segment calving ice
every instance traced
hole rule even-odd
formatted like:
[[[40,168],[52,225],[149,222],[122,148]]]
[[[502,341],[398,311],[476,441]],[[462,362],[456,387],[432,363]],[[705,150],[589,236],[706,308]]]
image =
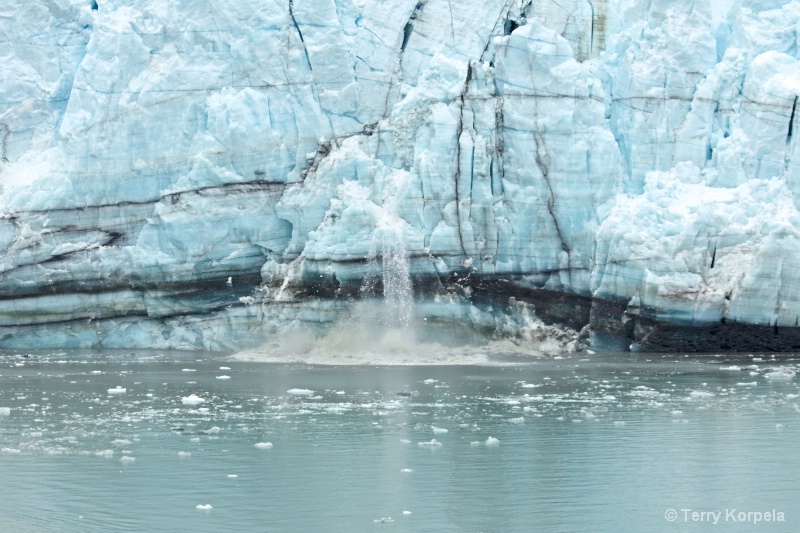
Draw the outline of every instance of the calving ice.
[[[321,330],[351,319],[358,300],[388,296],[401,323],[421,322],[462,339],[481,334],[503,336],[557,322],[566,328],[550,349],[568,351],[588,339],[594,346],[650,350],[793,349],[800,341],[800,149],[797,114],[800,72],[794,28],[800,23],[800,2],[780,0],[493,0],[361,1],[299,0],[288,2],[201,0],[194,2],[104,0],[99,2],[30,0],[9,6],[0,28],[4,75],[0,87],[0,347],[235,348],[302,328]]]
[[[761,522],[785,522],[785,517],[784,512],[774,509],[763,511],[751,511],[741,510],[733,508],[722,511],[699,511],[691,509],[683,508],[680,510],[684,522],[703,522],[715,524],[722,522],[739,523],[737,522],[746,523],[757,524]],[[667,520],[674,521],[674,517],[678,517],[677,513],[671,513],[667,511]]]

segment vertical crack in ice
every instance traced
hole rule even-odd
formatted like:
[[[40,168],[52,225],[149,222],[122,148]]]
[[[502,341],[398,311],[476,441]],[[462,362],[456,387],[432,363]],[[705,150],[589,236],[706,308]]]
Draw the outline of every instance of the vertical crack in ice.
[[[293,24],[297,32],[301,42],[302,43],[305,56],[309,70],[313,72],[313,70],[310,59],[308,51],[301,31],[298,23],[294,15],[293,8],[293,0],[289,0],[289,14]]]
[[[571,269],[571,257],[570,250],[565,240],[558,221],[555,211],[555,196],[549,174],[550,156],[541,132],[537,124],[534,134],[536,147],[535,154],[535,160],[546,184],[548,192],[547,203],[547,209],[553,220],[556,232],[561,244],[562,249],[567,255],[567,263],[568,275],[571,279],[572,274]],[[536,110],[537,115],[538,117],[538,110]]]

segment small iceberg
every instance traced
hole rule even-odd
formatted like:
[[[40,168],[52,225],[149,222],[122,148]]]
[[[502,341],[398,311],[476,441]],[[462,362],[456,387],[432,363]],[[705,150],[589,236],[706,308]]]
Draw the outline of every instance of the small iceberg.
[[[196,508],[198,510],[207,511],[213,509],[213,506],[209,504],[199,504],[201,505],[197,505]]]
[[[500,440],[490,436],[485,442],[486,447],[496,447],[500,445]]]
[[[439,435],[442,434],[447,434],[448,430],[447,429],[434,426],[431,426],[433,434]]]
[[[776,371],[770,372],[763,376],[771,381],[790,381],[794,379],[796,373],[793,369],[782,367]]]
[[[254,445],[255,448],[260,449],[272,449],[274,445],[270,442],[259,442]]]
[[[314,390],[295,388],[286,391],[288,395],[297,396],[310,396],[314,394]]]
[[[198,405],[206,401],[202,398],[192,393],[189,397],[183,397],[182,400],[183,405]]]
[[[107,392],[110,395],[125,394],[127,391],[127,389],[120,386],[118,386],[112,389],[108,389]]]

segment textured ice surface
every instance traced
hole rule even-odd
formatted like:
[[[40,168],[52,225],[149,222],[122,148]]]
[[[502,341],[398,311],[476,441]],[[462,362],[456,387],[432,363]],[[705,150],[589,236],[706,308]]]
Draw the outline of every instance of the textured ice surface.
[[[335,322],[350,303],[325,297],[340,288],[369,288],[374,280],[388,296],[411,279],[520,279],[523,285],[629,304],[629,309],[674,324],[703,325],[727,319],[754,324],[794,327],[800,315],[800,211],[800,167],[796,113],[800,76],[795,30],[800,20],[800,2],[772,0],[652,2],[648,0],[460,2],[457,10],[446,0],[384,2],[307,0],[284,3],[200,1],[195,3],[102,1],[95,10],[86,2],[34,0],[10,4],[1,22],[0,137],[0,325],[3,346],[229,348],[283,331]],[[442,300],[415,306],[417,315],[499,331],[518,326],[501,308],[473,305],[468,282]],[[409,306],[404,304],[396,318],[407,321]]]

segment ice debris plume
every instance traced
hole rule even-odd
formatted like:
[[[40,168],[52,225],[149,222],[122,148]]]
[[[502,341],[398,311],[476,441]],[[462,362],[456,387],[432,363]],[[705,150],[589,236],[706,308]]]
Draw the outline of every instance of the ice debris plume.
[[[541,289],[585,302],[585,313],[554,312],[599,332],[634,338],[634,349],[654,342],[649,325],[711,326],[724,320],[782,331],[799,325],[800,279],[797,275],[800,173],[796,112],[800,74],[794,29],[800,21],[800,2],[771,0],[621,1],[461,2],[457,11],[446,0],[336,3],[311,0],[280,4],[207,0],[189,5],[103,1],[93,10],[84,2],[31,1],[11,5],[0,31],[5,76],[0,83],[0,293],[0,346],[127,347],[226,349],[305,326],[327,326],[353,314],[350,300],[378,258],[391,321],[404,325],[421,317],[493,330],[514,329],[497,287],[510,287],[515,294]],[[411,282],[427,292],[411,299]]]

